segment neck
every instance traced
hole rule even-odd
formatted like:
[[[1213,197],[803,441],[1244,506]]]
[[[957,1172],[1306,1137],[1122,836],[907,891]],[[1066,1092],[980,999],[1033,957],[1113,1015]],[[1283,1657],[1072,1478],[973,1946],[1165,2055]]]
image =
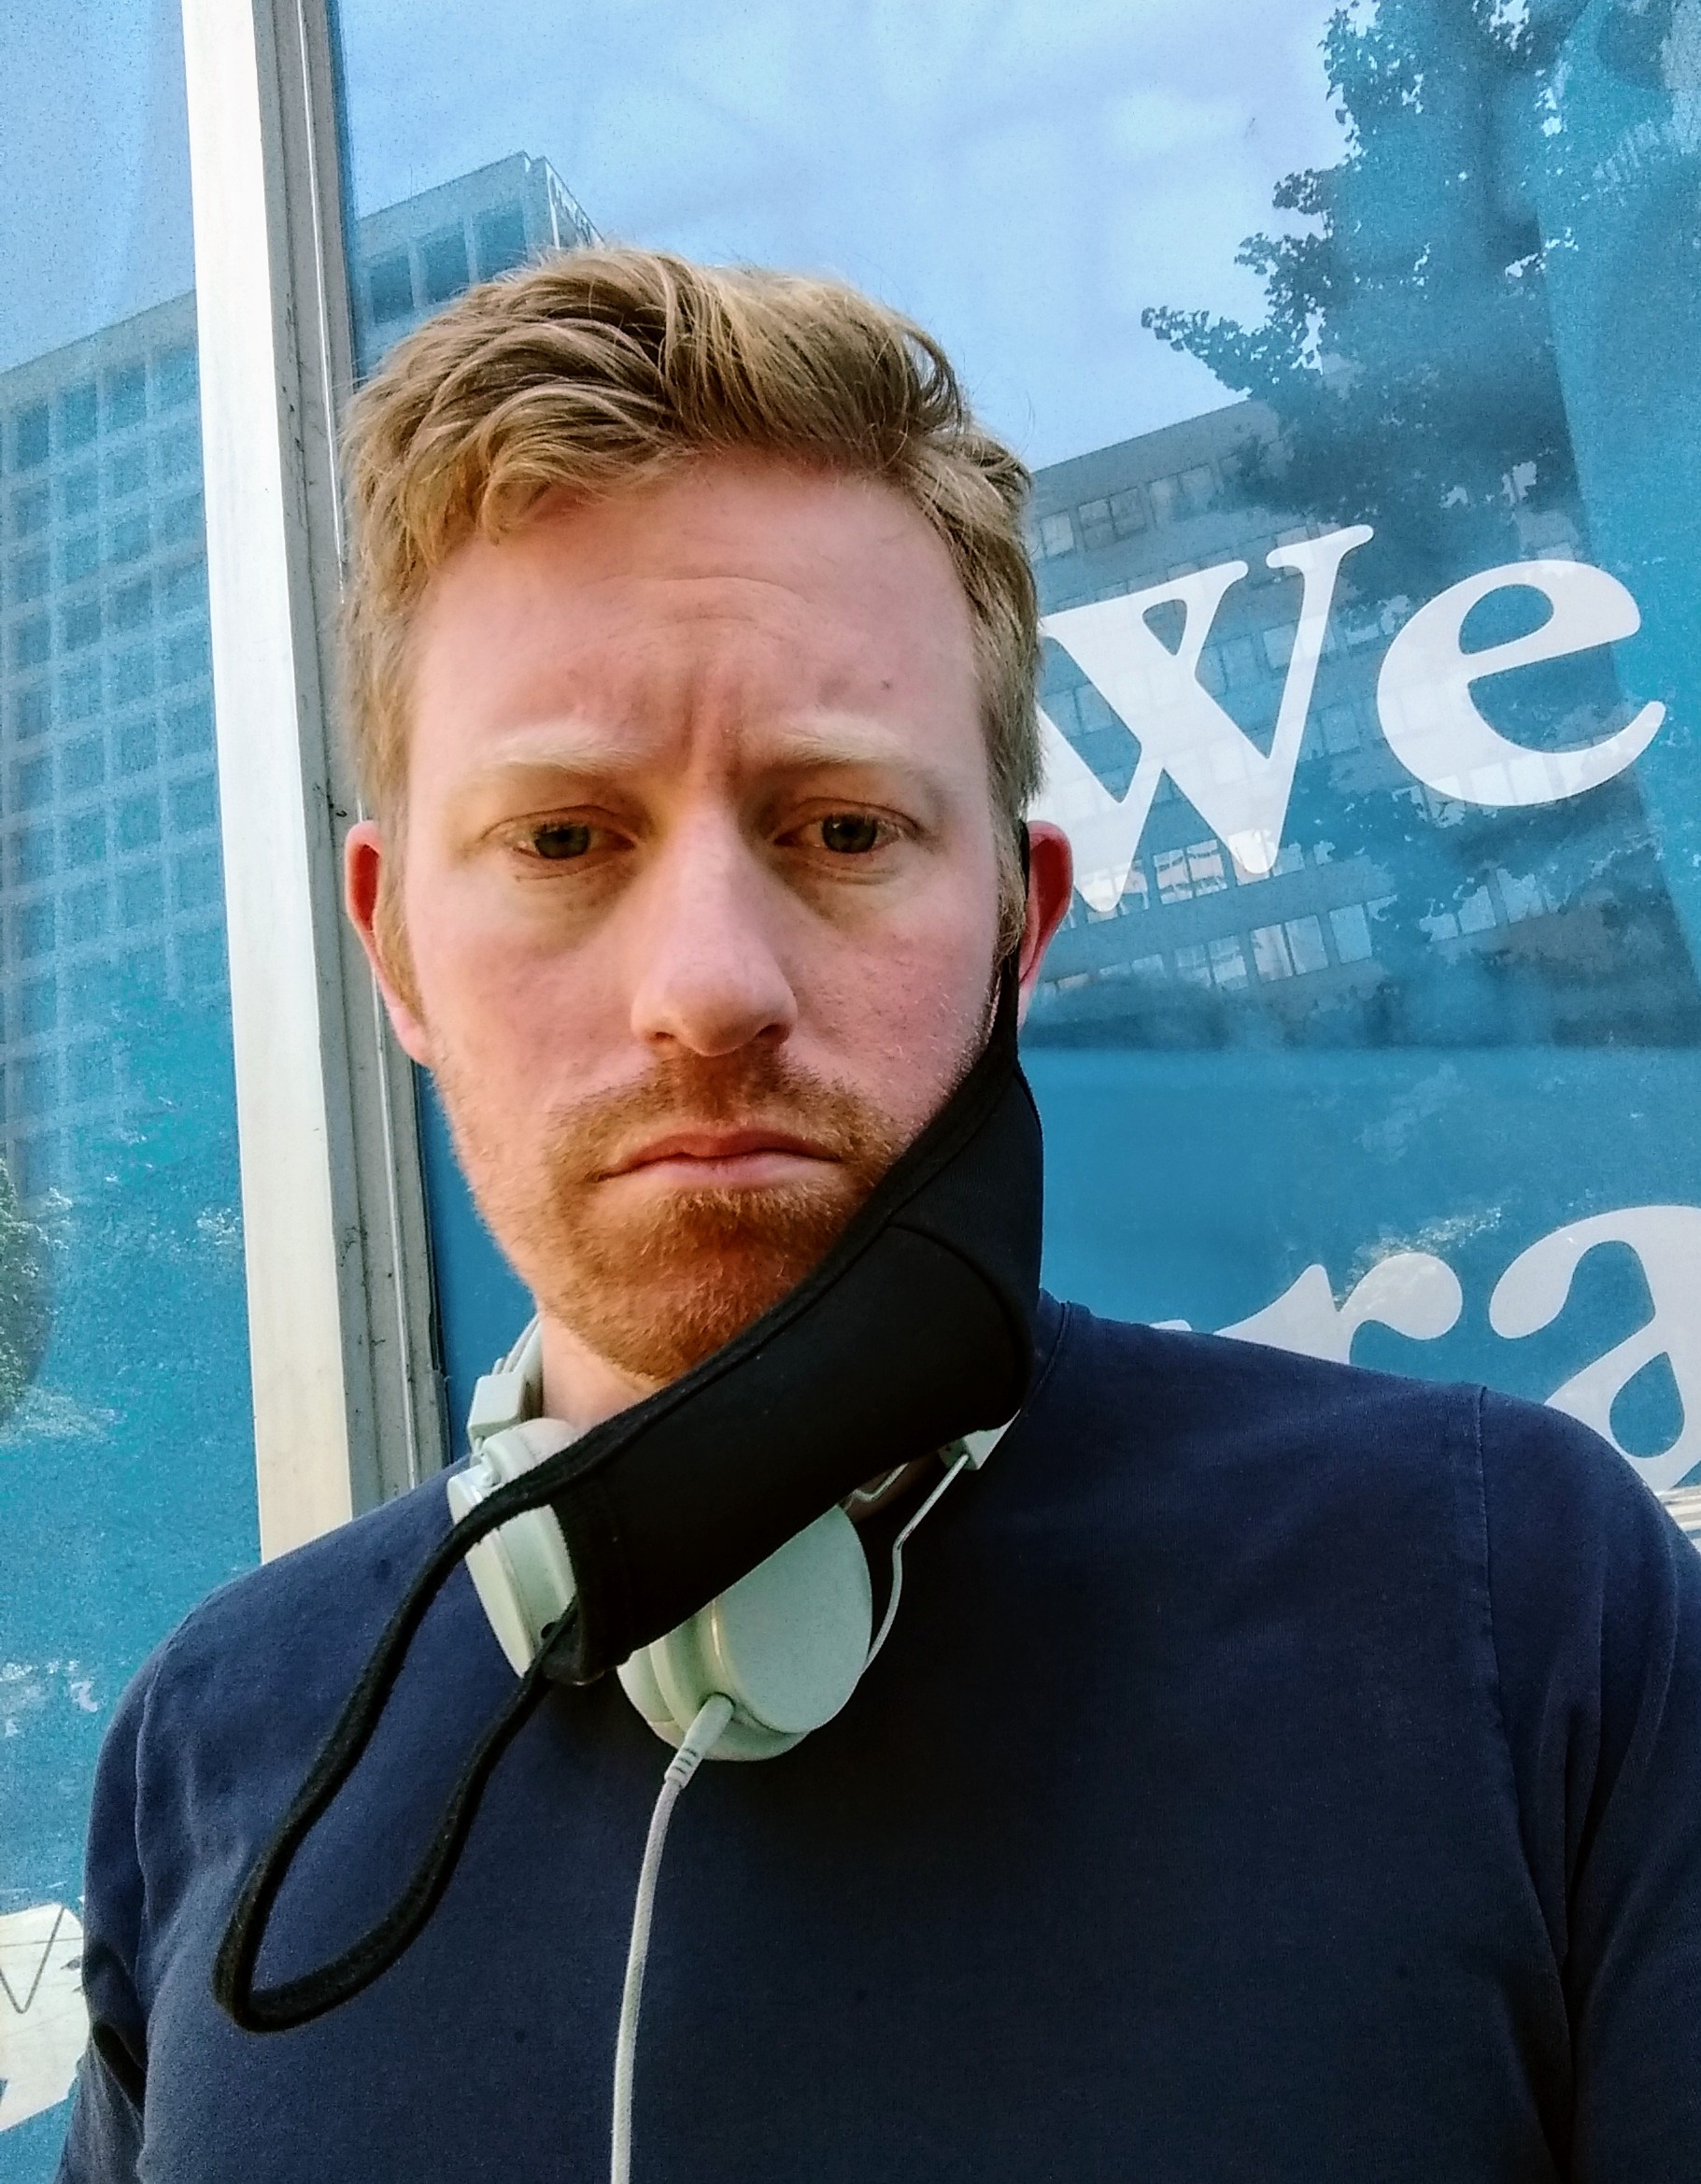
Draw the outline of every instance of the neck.
[[[654,1393],[661,1383],[627,1373],[588,1346],[573,1329],[546,1312],[541,1316],[544,1413],[584,1432]]]

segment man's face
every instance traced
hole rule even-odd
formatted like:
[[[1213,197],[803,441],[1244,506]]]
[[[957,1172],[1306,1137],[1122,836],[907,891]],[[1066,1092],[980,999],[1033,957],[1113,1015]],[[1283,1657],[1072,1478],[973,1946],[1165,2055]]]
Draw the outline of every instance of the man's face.
[[[944,546],[895,489],[744,459],[719,458],[595,504],[546,503],[513,535],[464,544],[432,581],[416,629],[404,838],[362,825],[349,838],[349,907],[369,941],[380,863],[397,857],[412,982],[385,988],[402,1043],[435,1074],[474,1194],[494,1234],[551,1322],[630,1380],[656,1383],[689,1369],[796,1284],[959,1079],[985,1036],[998,931],[998,856],[969,610]],[[1030,973],[1044,941],[1030,912]]]

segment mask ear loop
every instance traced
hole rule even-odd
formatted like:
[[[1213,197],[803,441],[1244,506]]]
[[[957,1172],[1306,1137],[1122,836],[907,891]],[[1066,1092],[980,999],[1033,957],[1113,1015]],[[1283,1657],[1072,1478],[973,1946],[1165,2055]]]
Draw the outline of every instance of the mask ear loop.
[[[578,1618],[576,1602],[556,1624],[516,1691],[464,1766],[424,1858],[390,1910],[341,1955],[312,1972],[263,1991],[254,1985],[258,1958],[281,1887],[305,1839],[352,1775],[373,1735],[424,1616],[455,1567],[479,1539],[538,1501],[536,1474],[510,1482],[454,1526],[427,1560],[396,1610],[334,1727],[275,1836],[240,1890],[216,1956],[211,1981],[215,2000],[239,2028],[250,2032],[288,2030],[325,2014],[363,1991],[417,1938],[442,1898],[488,1783],[503,1753],[539,1703],[550,1671],[571,1655]],[[1001,966],[993,1035],[1016,1005],[1017,958],[1011,955]],[[1024,874],[1029,866],[1027,827],[1020,833]]]
[[[490,1777],[501,1756],[541,1700],[551,1648],[546,1644],[464,1766],[422,1861],[388,1913],[344,1953],[313,1972],[262,1991],[254,1985],[258,1958],[277,1896],[303,1843],[354,1772],[400,1674],[408,1649],[435,1595],[468,1549],[513,1512],[494,1499],[464,1519],[441,1542],[397,1609],[334,1728],[275,1837],[241,1889],[215,1960],[212,1981],[214,1998],[243,2031],[287,2030],[324,2014],[363,1990],[417,1937],[440,1901]]]

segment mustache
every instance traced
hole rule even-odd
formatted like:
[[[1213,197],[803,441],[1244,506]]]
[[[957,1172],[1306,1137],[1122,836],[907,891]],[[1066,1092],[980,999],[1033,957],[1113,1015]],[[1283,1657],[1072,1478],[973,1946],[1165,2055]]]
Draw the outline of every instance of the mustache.
[[[901,1149],[901,1138],[890,1120],[865,1099],[803,1068],[778,1047],[746,1047],[722,1057],[681,1053],[658,1061],[642,1080],[608,1092],[589,1096],[557,1113],[550,1131],[553,1170],[588,1184],[601,1179],[655,1138],[673,1131],[729,1127],[770,1130],[802,1140],[823,1155],[859,1170],[885,1170]]]

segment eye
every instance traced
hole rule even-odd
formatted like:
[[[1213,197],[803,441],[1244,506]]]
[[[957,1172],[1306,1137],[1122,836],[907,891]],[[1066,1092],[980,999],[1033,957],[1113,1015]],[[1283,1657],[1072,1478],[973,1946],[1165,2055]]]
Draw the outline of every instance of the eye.
[[[546,822],[528,830],[526,844],[531,852],[542,859],[552,861],[565,861],[583,858],[595,846],[598,830],[586,822],[574,820]]]
[[[885,831],[882,821],[875,815],[864,813],[831,814],[818,822],[822,845],[834,855],[852,856],[867,855],[880,845]]]

